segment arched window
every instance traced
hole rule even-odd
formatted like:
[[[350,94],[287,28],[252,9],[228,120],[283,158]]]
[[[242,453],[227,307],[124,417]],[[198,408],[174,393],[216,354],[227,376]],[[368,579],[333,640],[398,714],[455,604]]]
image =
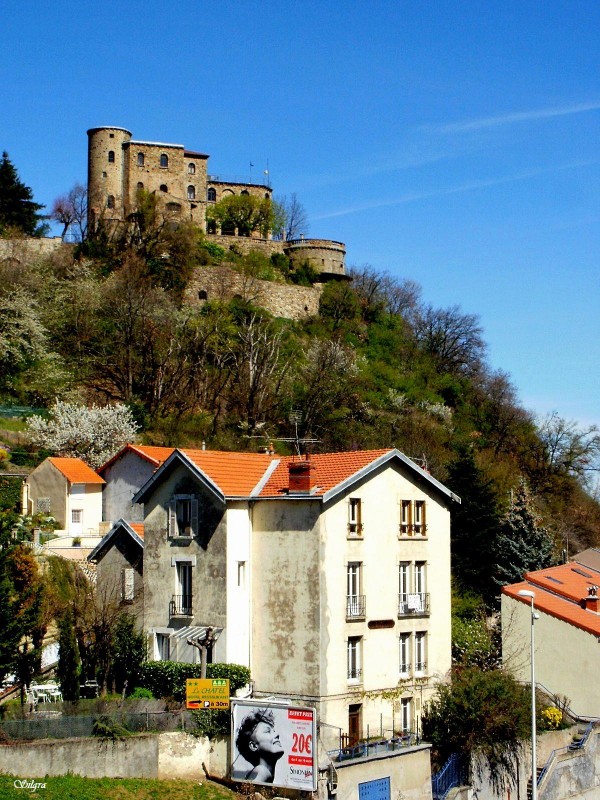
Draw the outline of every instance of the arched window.
[[[161,154],[160,157],[160,167],[164,168],[168,168],[169,159],[168,158],[167,154]]]
[[[160,190],[160,191],[166,193],[168,192],[168,188],[167,185],[163,184],[159,186]]]
[[[109,209],[114,209],[115,205],[115,199],[113,195],[108,195],[107,200],[106,207]]]
[[[207,300],[207,291],[205,290],[199,290],[198,295],[199,300]]]
[[[265,199],[268,199],[266,200],[270,199],[270,195],[269,193],[265,193]]]
[[[242,190],[241,193],[241,195],[249,195],[249,192],[246,190]]]
[[[195,198],[195,188],[192,184],[187,187],[187,199],[190,200],[194,200]]]
[[[112,151],[108,151],[108,163],[114,163],[115,161],[115,155],[114,151],[110,150]]]
[[[138,190],[142,190],[144,189],[144,185],[143,182],[138,182],[137,184],[137,188]]]
[[[137,156],[137,165],[140,166],[144,166],[145,162],[145,158],[144,153],[140,152],[139,152]]]
[[[195,174],[196,170],[196,167],[194,163],[189,163],[188,166],[188,174]]]
[[[212,187],[209,187],[207,191],[207,201],[210,202],[216,202],[216,189]]]

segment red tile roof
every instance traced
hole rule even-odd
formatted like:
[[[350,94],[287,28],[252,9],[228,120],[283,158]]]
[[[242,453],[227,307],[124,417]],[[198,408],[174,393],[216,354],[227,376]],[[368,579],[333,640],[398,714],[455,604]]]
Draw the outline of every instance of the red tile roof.
[[[379,450],[342,452],[311,455],[310,459],[312,475],[313,495],[321,496],[370,465],[374,461],[390,452],[389,448]],[[289,484],[289,464],[299,459],[291,456],[281,458],[279,464],[262,489],[259,496],[263,497],[278,496],[287,491]]]
[[[221,491],[226,496],[244,497],[250,496],[271,464],[279,459],[275,456],[259,453],[248,453],[185,449],[180,451],[206,475]]]
[[[175,448],[169,447],[151,446],[132,444],[128,444],[98,469],[98,473],[102,473],[128,451],[134,452],[145,460],[153,464],[157,467],[161,465],[172,453]]]
[[[70,483],[99,484],[105,484],[104,479],[98,475],[95,471],[79,458],[55,457],[50,457],[49,460],[61,473]]]
[[[144,538],[144,524],[142,523],[128,523],[129,525],[136,534],[143,540]]]
[[[534,604],[536,608],[541,611],[595,635],[600,635],[600,614],[581,607],[580,601],[588,595],[590,587],[600,585],[600,573],[570,561],[566,564],[526,574],[524,582],[503,587],[502,593],[529,605],[529,598],[518,596],[518,591],[524,589],[535,592]]]

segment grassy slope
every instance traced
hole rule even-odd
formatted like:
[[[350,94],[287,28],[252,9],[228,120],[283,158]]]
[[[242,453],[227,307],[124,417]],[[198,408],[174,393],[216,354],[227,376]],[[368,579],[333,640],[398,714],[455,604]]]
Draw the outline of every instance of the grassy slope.
[[[237,796],[225,788],[204,780],[200,783],[186,780],[176,781],[141,779],[88,779],[73,775],[58,777],[34,778],[28,775],[16,776],[0,775],[0,800],[14,800],[14,798],[39,797],[45,800],[231,800]],[[45,783],[45,788],[39,788],[34,792],[28,788],[16,788],[14,784],[15,780],[33,780],[38,783]]]

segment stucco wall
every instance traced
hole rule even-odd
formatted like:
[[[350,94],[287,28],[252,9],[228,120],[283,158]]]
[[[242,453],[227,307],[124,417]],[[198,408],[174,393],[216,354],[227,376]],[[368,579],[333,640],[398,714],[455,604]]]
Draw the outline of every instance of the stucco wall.
[[[143,522],[144,518],[143,504],[132,504],[133,495],[147,482],[157,467],[133,452],[128,451],[102,472],[102,476],[106,482],[103,494],[103,520],[113,523],[119,519],[123,519],[129,522]]]
[[[321,694],[320,643],[319,639],[321,572],[318,532],[319,501],[290,501],[257,502],[253,511],[252,568],[252,675],[257,693],[312,698]]]
[[[321,641],[322,658],[325,671],[323,693],[332,698],[322,713],[325,721],[348,731],[348,705],[362,703],[362,734],[388,732],[400,725],[400,696],[412,698],[413,731],[418,728],[423,703],[431,696],[435,684],[446,675],[451,663],[450,634],[450,521],[448,506],[422,482],[418,484],[407,470],[387,467],[336,499],[325,511],[321,532],[322,564],[327,573],[321,613],[322,630]],[[398,616],[398,570],[400,561],[409,562],[412,581],[415,561],[425,563],[426,591],[430,597],[430,615]],[[399,536],[401,499],[426,501],[427,536],[409,537]],[[366,597],[366,613],[364,618],[346,620],[347,567],[350,562],[361,563],[361,594]],[[362,679],[349,682],[346,669],[348,637],[362,637]],[[360,500],[363,528],[361,537],[348,535],[349,503],[351,498]],[[414,675],[414,636],[415,632],[426,632],[425,672]],[[399,675],[399,639],[401,631],[412,634],[409,673]],[[396,698],[381,698],[380,691],[398,689]],[[384,623],[390,627],[368,627],[370,623]]]
[[[67,526],[67,480],[52,464],[49,460],[44,460],[28,477],[26,482],[29,487],[29,507],[28,512],[35,514],[38,510],[38,498],[50,498],[50,514],[55,517],[61,529],[65,530]]]
[[[600,644],[595,636],[547,614],[536,608],[539,618],[535,623],[535,661],[536,681],[546,687],[551,693],[566,696],[571,710],[582,716],[600,716],[600,684],[597,679]],[[502,594],[502,618],[503,660],[519,680],[530,681],[530,647],[531,613],[529,605]]]
[[[143,623],[143,550],[135,543],[129,535],[122,531],[111,539],[111,545],[97,564],[97,584],[102,587],[103,596],[110,597],[117,601],[121,601],[122,571],[127,568],[134,568],[134,599],[125,606],[126,611],[136,617],[140,625]]]
[[[190,473],[181,466],[176,466],[173,471],[156,489],[147,505],[144,529],[144,573],[146,577],[144,592],[144,629],[206,625],[226,627],[226,521],[223,509],[205,487],[191,477]],[[167,538],[167,506],[174,494],[193,494],[199,498],[199,536],[186,540]],[[169,619],[169,603],[176,592],[176,562],[177,558],[192,561],[193,616]],[[214,649],[214,661],[226,661],[225,638],[221,636]]]

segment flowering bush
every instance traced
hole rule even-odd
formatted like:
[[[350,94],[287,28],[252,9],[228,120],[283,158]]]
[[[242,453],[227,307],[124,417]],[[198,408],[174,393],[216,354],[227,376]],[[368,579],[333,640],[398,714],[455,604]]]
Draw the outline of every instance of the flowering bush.
[[[557,730],[562,726],[563,720],[562,712],[558,708],[551,706],[542,710],[541,715],[542,727],[546,730]]]

